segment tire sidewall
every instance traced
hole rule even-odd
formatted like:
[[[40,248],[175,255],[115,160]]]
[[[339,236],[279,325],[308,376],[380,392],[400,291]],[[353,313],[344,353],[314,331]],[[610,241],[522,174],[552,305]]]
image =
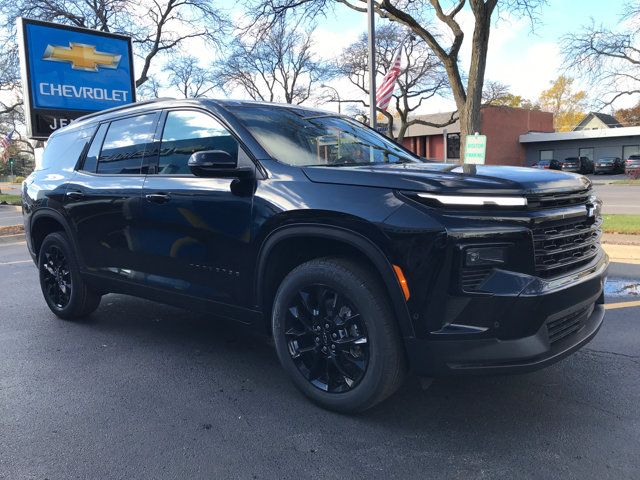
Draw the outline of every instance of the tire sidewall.
[[[383,375],[384,364],[389,348],[389,339],[383,334],[384,330],[379,320],[381,315],[390,314],[385,309],[382,299],[377,299],[372,288],[360,275],[349,275],[339,268],[331,270],[330,264],[310,263],[297,268],[288,275],[282,283],[275,297],[272,319],[274,341],[280,362],[298,388],[311,399],[325,407],[344,412],[360,410],[360,406],[369,403],[378,395]],[[369,362],[363,378],[351,391],[340,393],[328,393],[312,385],[300,372],[290,356],[284,333],[287,308],[299,289],[312,284],[321,284],[333,289],[346,297],[361,315],[366,327],[369,347]],[[355,278],[359,278],[365,282],[360,284]]]

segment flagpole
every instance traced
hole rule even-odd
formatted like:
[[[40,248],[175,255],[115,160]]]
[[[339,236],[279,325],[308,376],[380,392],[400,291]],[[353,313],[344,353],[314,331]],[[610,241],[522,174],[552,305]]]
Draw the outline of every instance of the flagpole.
[[[376,83],[375,74],[376,70],[375,65],[375,23],[374,0],[367,0],[368,46],[369,85],[369,96],[370,110],[369,114],[370,118],[370,126],[375,129],[377,124],[376,111]]]

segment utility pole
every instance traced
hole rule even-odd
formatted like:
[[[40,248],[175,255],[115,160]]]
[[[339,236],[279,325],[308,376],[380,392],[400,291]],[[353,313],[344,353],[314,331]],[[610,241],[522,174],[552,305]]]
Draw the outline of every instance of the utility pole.
[[[375,21],[374,0],[367,0],[368,32],[368,56],[369,78],[370,126],[374,129],[376,129],[377,120],[376,115],[376,83],[375,74],[376,70],[375,65]]]

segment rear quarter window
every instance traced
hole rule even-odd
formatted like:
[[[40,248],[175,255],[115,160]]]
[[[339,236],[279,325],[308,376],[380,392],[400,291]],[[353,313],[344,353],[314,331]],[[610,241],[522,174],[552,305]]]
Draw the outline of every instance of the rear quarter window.
[[[57,134],[53,136],[48,140],[43,154],[41,168],[43,170],[49,169],[73,171],[81,156],[87,147],[92,137],[95,130],[95,126],[85,128],[71,131],[67,133],[63,132]]]

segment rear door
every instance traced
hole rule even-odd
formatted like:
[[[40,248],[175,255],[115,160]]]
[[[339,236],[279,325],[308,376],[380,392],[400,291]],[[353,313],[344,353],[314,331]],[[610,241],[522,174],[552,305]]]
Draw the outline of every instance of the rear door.
[[[160,112],[151,112],[102,123],[97,129],[84,160],[66,191],[65,208],[73,226],[85,265],[90,270],[105,275],[129,279],[139,278],[138,274],[144,267],[140,261],[140,252],[144,250],[145,238],[141,236],[138,227],[142,188],[148,167],[147,158],[152,147],[153,138]]]

